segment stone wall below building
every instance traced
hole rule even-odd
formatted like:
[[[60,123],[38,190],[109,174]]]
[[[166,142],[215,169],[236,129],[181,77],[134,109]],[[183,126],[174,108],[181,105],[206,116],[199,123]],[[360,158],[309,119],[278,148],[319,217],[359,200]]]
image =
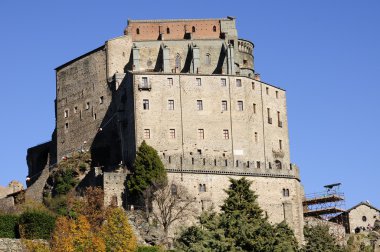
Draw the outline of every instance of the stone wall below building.
[[[27,251],[25,247],[23,245],[20,239],[16,239],[0,238],[0,252],[22,252]]]

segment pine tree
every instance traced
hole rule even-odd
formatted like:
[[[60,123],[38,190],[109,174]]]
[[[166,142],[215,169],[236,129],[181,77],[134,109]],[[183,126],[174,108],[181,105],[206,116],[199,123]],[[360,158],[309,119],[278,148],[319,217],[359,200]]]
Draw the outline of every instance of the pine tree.
[[[270,225],[256,201],[257,197],[250,188],[251,182],[243,178],[238,180],[230,179],[231,186],[226,190],[227,196],[221,208],[221,214],[211,212],[203,214],[200,218],[201,227],[197,226],[192,226],[184,231],[177,241],[177,245],[180,250],[187,251],[269,251],[297,251],[298,247],[296,240],[293,233],[284,222],[274,226]]]
[[[306,252],[342,252],[345,250],[344,249],[337,245],[335,240],[333,236],[329,233],[329,227],[326,225],[317,225],[315,226],[305,226],[304,231],[305,238],[306,242],[306,244],[303,251]]]
[[[136,193],[144,198],[147,215],[149,215],[149,210],[153,195],[153,194],[158,188],[166,185],[167,181],[167,176],[165,168],[156,151],[153,147],[147,145],[145,141],[143,141],[138,150],[136,156],[133,167],[133,173],[127,182],[128,190],[132,193]]]

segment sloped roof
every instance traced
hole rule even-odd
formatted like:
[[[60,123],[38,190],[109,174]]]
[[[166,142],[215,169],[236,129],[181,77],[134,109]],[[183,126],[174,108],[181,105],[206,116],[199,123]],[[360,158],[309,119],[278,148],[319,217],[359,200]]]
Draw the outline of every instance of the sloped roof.
[[[356,205],[347,210],[346,211],[346,212],[350,212],[351,211],[359,206],[364,205],[377,211],[380,212],[380,209],[377,208],[373,206],[368,202],[361,202]]]

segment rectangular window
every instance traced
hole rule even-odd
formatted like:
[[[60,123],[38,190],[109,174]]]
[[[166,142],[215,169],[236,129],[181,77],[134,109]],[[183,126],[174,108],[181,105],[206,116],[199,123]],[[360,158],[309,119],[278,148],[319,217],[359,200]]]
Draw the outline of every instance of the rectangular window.
[[[279,140],[279,149],[282,150],[282,140]]]
[[[238,87],[242,87],[242,84],[241,79],[236,79],[236,86]]]
[[[226,129],[223,130],[223,135],[224,139],[229,139],[229,131]]]
[[[222,103],[222,111],[227,111],[228,109],[227,105],[227,101],[223,100]]]
[[[201,78],[196,78],[197,86],[201,86]]]
[[[144,138],[146,139],[150,139],[151,135],[150,137],[150,129],[144,129]]]
[[[197,100],[197,110],[203,110],[203,104],[202,100]]]
[[[267,108],[267,109],[268,123],[271,124],[272,124],[272,119],[270,115],[270,108]]]
[[[173,86],[173,78],[168,78],[168,82],[169,86]]]
[[[176,135],[175,134],[175,129],[171,129],[170,128],[169,133],[171,139],[175,139]]]
[[[99,99],[99,103],[102,104],[104,103],[104,96],[101,96]]]
[[[168,100],[168,110],[174,110],[174,100]]]
[[[261,165],[260,161],[257,161],[256,164],[257,168],[260,168],[261,166]]]
[[[227,79],[223,78],[221,80],[221,86],[226,86],[226,80]]]
[[[278,127],[282,128],[283,125],[281,124],[283,124],[280,117],[280,113],[281,112],[277,111],[277,117],[278,123]]]
[[[257,104],[253,103],[253,113],[256,114],[256,105]]]
[[[148,88],[148,78],[146,77],[142,77],[142,87],[144,88]]]
[[[255,84],[256,83],[252,82],[252,90],[256,89],[255,88]]]
[[[86,109],[87,111],[90,107],[90,102],[86,102],[85,110]]]
[[[64,113],[64,118],[67,118],[69,115],[69,110],[65,110]]]
[[[238,101],[237,103],[238,107],[238,111],[243,111],[243,101]]]
[[[200,139],[204,139],[204,129],[198,129],[198,138]]]
[[[278,99],[278,91],[275,91],[276,98]]]
[[[143,110],[149,110],[149,100],[147,99],[143,99]]]
[[[68,130],[69,128],[69,123],[65,123],[65,130]]]
[[[74,113],[77,113],[78,109],[78,107],[76,105],[74,108]]]
[[[269,87],[266,87],[266,94],[269,95]]]

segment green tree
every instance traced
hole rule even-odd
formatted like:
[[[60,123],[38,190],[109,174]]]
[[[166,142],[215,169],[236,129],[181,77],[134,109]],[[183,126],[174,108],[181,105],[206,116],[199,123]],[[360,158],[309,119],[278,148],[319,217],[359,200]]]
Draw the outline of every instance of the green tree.
[[[292,230],[284,223],[273,226],[268,222],[266,217],[263,217],[263,212],[256,201],[257,197],[250,188],[251,182],[243,178],[238,180],[230,179],[231,184],[228,190],[225,190],[227,197],[221,207],[221,213],[219,214],[213,212],[203,214],[200,218],[200,226],[193,226],[185,230],[179,238],[176,243],[179,249],[185,251],[297,251],[298,246]]]
[[[132,193],[136,193],[144,198],[147,214],[149,214],[149,210],[153,194],[159,187],[166,185],[167,181],[167,176],[165,168],[158,155],[156,150],[152,147],[148,145],[144,140],[138,149],[134,163],[133,168],[133,173],[130,177],[127,183],[129,191]]]
[[[305,226],[304,231],[305,238],[306,244],[304,247],[303,251],[306,252],[344,252],[345,250],[336,244],[336,242],[334,238],[329,232],[329,227],[326,225],[318,225],[314,226]]]

